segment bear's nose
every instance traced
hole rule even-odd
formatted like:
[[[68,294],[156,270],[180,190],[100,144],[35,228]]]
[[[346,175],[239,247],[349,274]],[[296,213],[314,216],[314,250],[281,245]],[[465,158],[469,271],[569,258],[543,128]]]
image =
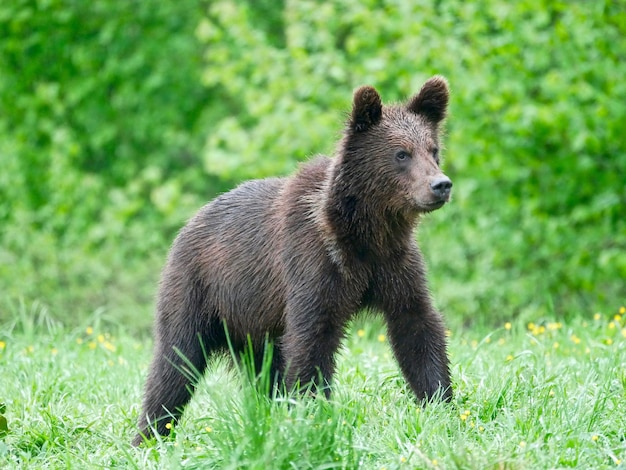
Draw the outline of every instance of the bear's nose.
[[[452,185],[452,181],[448,177],[444,176],[436,179],[430,183],[431,189],[436,196],[441,199],[447,199],[450,194]]]

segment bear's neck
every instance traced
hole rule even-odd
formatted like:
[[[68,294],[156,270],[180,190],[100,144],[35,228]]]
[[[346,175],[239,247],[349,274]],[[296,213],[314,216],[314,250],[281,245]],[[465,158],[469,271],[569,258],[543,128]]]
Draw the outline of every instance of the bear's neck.
[[[378,261],[396,259],[405,253],[413,237],[413,232],[417,222],[417,214],[395,213],[388,209],[372,190],[367,181],[352,180],[338,167],[327,176],[331,178],[327,185],[328,194],[325,203],[325,217],[332,241],[343,255],[361,261],[380,262]]]

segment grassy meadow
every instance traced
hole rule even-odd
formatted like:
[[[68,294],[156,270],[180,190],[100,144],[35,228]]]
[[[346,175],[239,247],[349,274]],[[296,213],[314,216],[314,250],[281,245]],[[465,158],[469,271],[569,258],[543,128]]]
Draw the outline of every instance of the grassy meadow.
[[[552,319],[528,324],[513,320],[493,329],[474,331],[451,328],[449,337],[455,395],[452,403],[417,406],[400,375],[387,344],[384,327],[376,321],[354,323],[342,350],[332,400],[290,397],[271,400],[260,394],[225,360],[216,358],[182,419],[169,438],[134,449],[129,445],[139,410],[141,390],[150,357],[151,341],[128,335],[121,327],[105,326],[95,314],[89,324],[67,330],[55,324],[44,311],[18,310],[14,324],[0,329],[0,360],[2,364],[2,398],[8,429],[0,441],[0,468],[357,468],[380,469],[421,468],[513,469],[524,468],[622,468],[626,462],[626,308],[618,305],[612,312],[590,312],[565,323]]]

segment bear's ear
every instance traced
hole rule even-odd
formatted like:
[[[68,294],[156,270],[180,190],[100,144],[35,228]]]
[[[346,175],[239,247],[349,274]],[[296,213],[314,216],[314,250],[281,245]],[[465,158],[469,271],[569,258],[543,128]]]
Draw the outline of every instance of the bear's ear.
[[[363,132],[379,122],[382,116],[382,105],[379,93],[372,86],[362,86],[355,91],[353,101],[353,107],[349,124],[350,128],[356,132]]]
[[[445,78],[441,76],[434,76],[427,81],[422,87],[420,91],[410,100],[407,106],[408,110],[414,113],[425,116],[429,120],[435,124],[437,124],[445,118],[448,104],[449,94],[448,84]]]

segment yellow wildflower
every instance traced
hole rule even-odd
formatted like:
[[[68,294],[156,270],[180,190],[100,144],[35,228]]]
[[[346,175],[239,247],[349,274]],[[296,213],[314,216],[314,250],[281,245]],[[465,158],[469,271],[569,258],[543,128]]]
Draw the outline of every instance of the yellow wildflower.
[[[623,315],[626,314],[626,308],[625,306],[621,306],[619,310],[619,313]]]
[[[4,350],[6,346],[6,343],[4,341],[0,341],[0,350]]]
[[[361,338],[365,336],[365,330],[363,329],[359,329],[357,332],[357,336]]]
[[[595,313],[593,318],[597,321],[601,319],[601,314],[599,313]]]
[[[381,342],[385,342],[386,338],[387,337],[383,334],[379,334],[381,335],[378,335],[378,341]]]
[[[86,328],[86,334],[88,335],[92,335],[94,330],[92,330],[94,329],[90,326]]]
[[[507,330],[511,330],[512,326],[511,322],[507,322],[504,324],[504,328]]]
[[[559,322],[550,322],[552,323],[548,323],[548,329],[552,331],[554,331],[560,329],[562,326],[563,325]]]

